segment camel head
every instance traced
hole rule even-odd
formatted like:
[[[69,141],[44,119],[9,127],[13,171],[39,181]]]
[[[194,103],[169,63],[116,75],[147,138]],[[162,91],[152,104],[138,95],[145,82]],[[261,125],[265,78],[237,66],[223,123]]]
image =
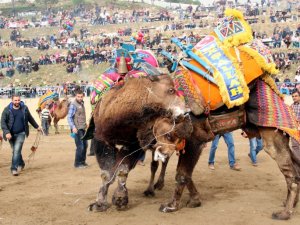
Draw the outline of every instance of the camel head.
[[[153,133],[155,138],[157,142],[154,147],[155,149],[155,160],[160,160],[164,161],[164,159],[171,156],[175,151],[178,153],[181,151],[184,151],[186,139],[190,137],[193,131],[193,125],[191,119],[189,115],[181,115],[175,119],[173,118],[158,118],[155,122],[153,128]]]
[[[144,107],[150,107],[150,108],[156,105],[165,109],[170,110],[173,114],[174,116],[178,116],[185,113],[187,109],[184,100],[179,97],[177,92],[174,86],[174,83],[172,79],[169,75],[163,75],[159,76],[149,76],[150,83],[144,85],[145,97],[147,97],[143,99],[144,105]]]

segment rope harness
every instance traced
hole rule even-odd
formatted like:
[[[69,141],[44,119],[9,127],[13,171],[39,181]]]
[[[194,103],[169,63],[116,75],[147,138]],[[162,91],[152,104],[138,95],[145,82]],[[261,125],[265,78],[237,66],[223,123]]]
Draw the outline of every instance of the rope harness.
[[[41,136],[43,133],[43,131],[38,131],[34,142],[30,150],[31,150],[31,152],[29,156],[28,157],[28,165],[30,161],[32,159],[34,159],[35,152],[37,151],[38,147],[41,137]]]

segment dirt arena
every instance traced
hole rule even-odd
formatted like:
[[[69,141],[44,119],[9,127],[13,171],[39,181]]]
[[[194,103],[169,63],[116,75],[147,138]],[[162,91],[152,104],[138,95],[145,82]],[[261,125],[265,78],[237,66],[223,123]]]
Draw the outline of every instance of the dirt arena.
[[[100,175],[98,166],[94,157],[88,157],[87,162],[90,166],[85,169],[74,169],[73,165],[75,145],[72,138],[66,133],[58,135],[51,134],[50,136],[42,138],[34,159],[28,163],[27,158],[30,153],[30,148],[35,138],[36,133],[32,132],[23,149],[23,156],[26,160],[26,169],[17,177],[13,177],[10,173],[11,152],[8,143],[4,142],[0,151],[0,224],[25,225],[29,224],[34,225],[54,225],[119,224],[125,225],[130,224],[151,225],[214,224],[248,225],[259,224],[300,224],[300,213],[296,211],[290,221],[275,221],[271,219],[271,212],[282,209],[282,203],[286,195],[286,187],[284,179],[276,164],[265,152],[261,152],[258,157],[259,167],[253,167],[247,155],[249,150],[248,140],[240,137],[240,131],[234,132],[237,160],[243,170],[239,172],[230,170],[228,165],[226,144],[221,140],[216,156],[216,171],[208,170],[207,164],[209,144],[205,149],[194,172],[194,181],[201,195],[203,206],[192,209],[184,207],[188,197],[186,189],[182,199],[182,209],[176,213],[165,214],[158,211],[160,204],[168,200],[172,195],[175,183],[174,179],[176,164],[178,157],[174,155],[171,160],[167,171],[165,187],[162,191],[157,191],[155,198],[145,198],[142,193],[147,186],[150,173],[150,156],[148,152],[145,166],[138,166],[130,173],[128,181],[129,197],[129,209],[125,211],[118,211],[112,206],[107,212],[101,213],[87,212],[87,206],[94,201],[100,184]],[[113,185],[109,193],[109,202],[116,185]]]

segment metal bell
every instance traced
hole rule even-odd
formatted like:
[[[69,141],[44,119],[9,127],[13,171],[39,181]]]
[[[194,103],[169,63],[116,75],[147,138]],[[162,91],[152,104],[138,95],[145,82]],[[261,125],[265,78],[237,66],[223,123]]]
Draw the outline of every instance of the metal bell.
[[[124,74],[128,73],[128,70],[125,58],[123,52],[122,55],[120,58],[120,60],[118,64],[117,70],[119,74]]]

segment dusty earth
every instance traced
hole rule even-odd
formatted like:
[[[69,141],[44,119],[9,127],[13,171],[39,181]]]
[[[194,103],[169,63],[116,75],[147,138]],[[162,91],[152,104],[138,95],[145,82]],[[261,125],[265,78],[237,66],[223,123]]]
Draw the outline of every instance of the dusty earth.
[[[10,173],[11,152],[8,143],[4,142],[0,151],[0,224],[8,224],[19,225],[23,224],[40,225],[48,224],[73,225],[96,224],[128,224],[151,225],[214,224],[246,225],[261,224],[300,224],[300,213],[296,211],[290,221],[275,221],[271,219],[271,212],[282,209],[282,202],[286,195],[286,187],[284,179],[275,163],[265,152],[261,152],[258,157],[259,166],[253,168],[247,155],[249,149],[248,140],[240,137],[240,131],[235,131],[236,158],[243,170],[239,172],[228,169],[227,150],[225,143],[221,140],[216,156],[216,171],[208,170],[207,164],[209,145],[205,149],[194,173],[194,181],[201,194],[203,206],[192,209],[184,207],[188,197],[186,190],[182,199],[182,209],[176,213],[165,214],[158,211],[160,204],[168,200],[172,196],[174,185],[174,179],[176,164],[178,157],[174,155],[171,160],[167,171],[165,187],[162,191],[157,191],[155,198],[146,198],[142,194],[147,185],[150,174],[150,156],[148,152],[145,166],[137,166],[131,173],[128,180],[128,185],[130,201],[128,211],[118,211],[112,206],[107,212],[101,213],[87,212],[87,206],[94,201],[100,184],[100,175],[98,166],[94,157],[88,157],[87,161],[90,166],[85,169],[73,169],[74,151],[74,145],[73,140],[68,134],[52,135],[42,138],[38,149],[33,160],[28,163],[27,159],[30,152],[30,148],[35,138],[36,133],[32,132],[23,149],[23,156],[26,160],[26,169],[17,177],[13,177]],[[109,193],[109,201],[115,186],[114,184]]]

